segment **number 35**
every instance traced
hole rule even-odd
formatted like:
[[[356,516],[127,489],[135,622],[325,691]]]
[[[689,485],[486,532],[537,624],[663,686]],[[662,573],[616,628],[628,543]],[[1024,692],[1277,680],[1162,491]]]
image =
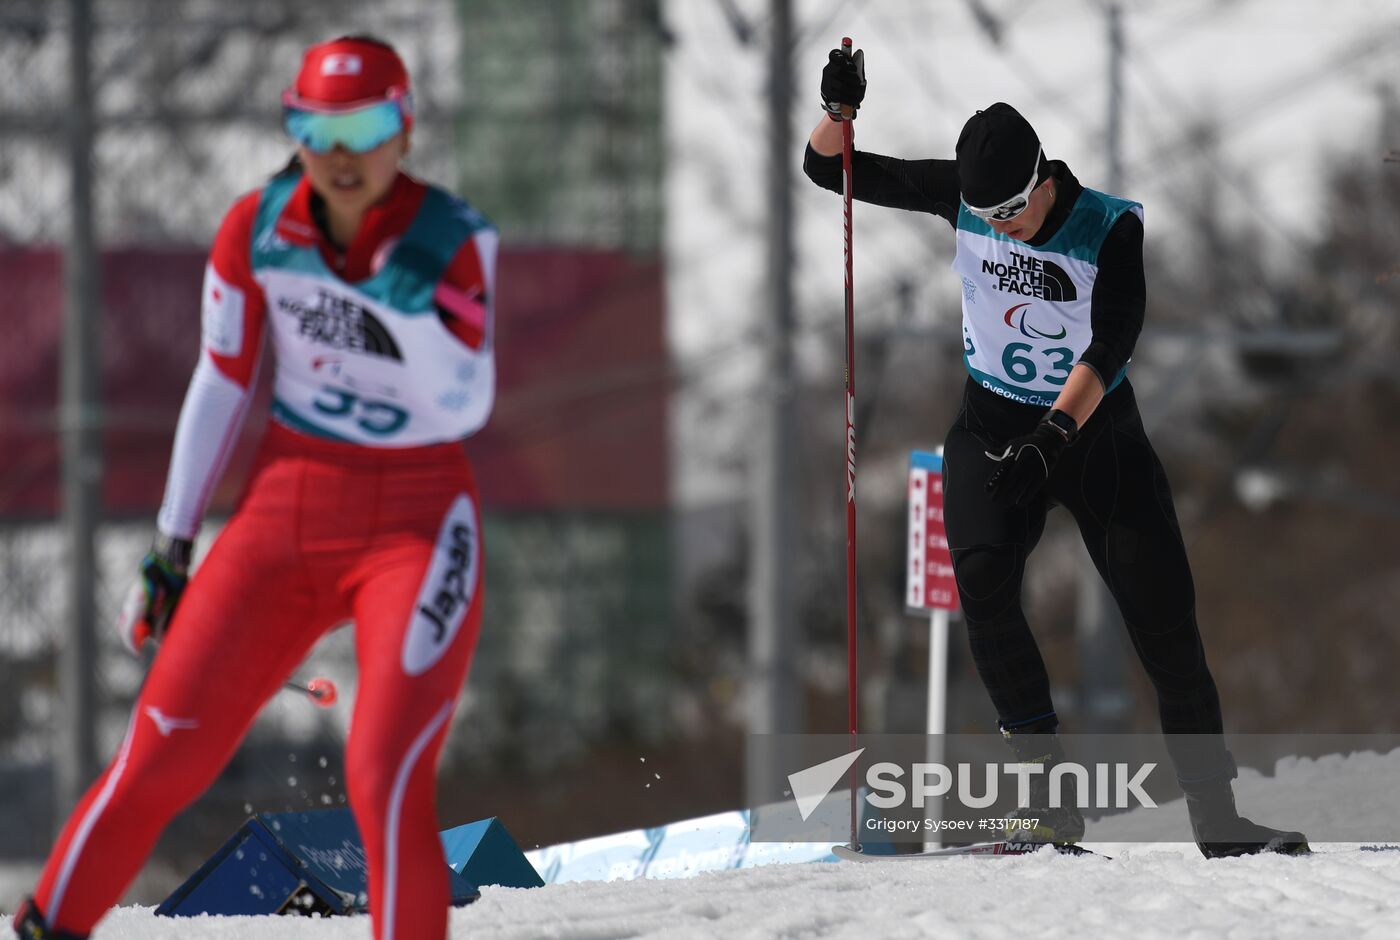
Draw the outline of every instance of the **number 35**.
[[[312,403],[318,412],[333,417],[354,417],[356,425],[367,433],[379,436],[386,436],[401,430],[408,420],[408,411],[386,402],[363,399],[351,392],[326,386]]]

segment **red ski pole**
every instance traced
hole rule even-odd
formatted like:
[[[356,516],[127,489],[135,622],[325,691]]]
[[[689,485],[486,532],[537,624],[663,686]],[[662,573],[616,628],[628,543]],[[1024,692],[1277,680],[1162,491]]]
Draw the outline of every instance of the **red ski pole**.
[[[310,702],[320,708],[329,708],[338,701],[338,690],[333,680],[325,677],[315,677],[306,682],[290,679],[283,683],[282,690],[299,692]],[[152,638],[142,643],[143,651],[158,649],[160,643]],[[150,658],[154,653],[150,651],[146,662],[149,669]]]
[[[847,524],[846,560],[847,588],[848,707],[851,750],[856,749],[858,726],[857,616],[855,464],[855,395],[852,238],[853,146],[854,107],[841,105],[843,149],[842,156],[843,174],[845,289],[845,455],[847,486],[846,520]],[[850,774],[851,802],[851,849],[859,849],[858,832],[857,765],[853,762]],[[842,39],[842,52],[850,59],[853,43],[848,36]]]

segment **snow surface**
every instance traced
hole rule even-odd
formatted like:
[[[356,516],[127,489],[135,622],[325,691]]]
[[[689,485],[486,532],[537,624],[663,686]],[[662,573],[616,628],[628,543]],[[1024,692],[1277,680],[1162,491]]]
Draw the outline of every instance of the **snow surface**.
[[[484,888],[481,901],[452,913],[453,936],[590,940],[609,938],[925,937],[1006,937],[1010,931],[1042,937],[1395,937],[1400,930],[1400,845],[1374,851],[1328,845],[1309,858],[1267,857],[1204,861],[1191,845],[1128,849],[1112,859],[1040,855],[1017,858],[794,865],[712,873],[685,880],[573,883],[534,889]],[[95,931],[95,940],[312,940],[369,940],[367,917],[319,920],[232,917],[156,918],[150,908],[120,908]]]
[[[587,940],[612,938],[925,937],[1003,937],[1013,933],[1045,937],[1327,937],[1384,938],[1400,936],[1400,843],[1314,844],[1314,855],[1302,859],[1273,856],[1205,861],[1191,844],[1086,843],[1113,857],[1074,858],[1055,855],[842,864],[782,865],[709,873],[686,879],[566,883],[528,890],[484,887],[479,902],[452,912],[453,936]],[[1302,826],[1365,801],[1392,795],[1400,753],[1280,761],[1272,778],[1246,771],[1236,785],[1241,810],[1269,824]],[[114,910],[95,932],[95,940],[369,940],[367,917],[325,919],[228,917],[157,918],[150,907],[125,907]],[[1124,815],[1113,831],[1127,833],[1133,813]],[[1252,811],[1270,795],[1268,814]],[[1298,815],[1274,815],[1291,803]]]

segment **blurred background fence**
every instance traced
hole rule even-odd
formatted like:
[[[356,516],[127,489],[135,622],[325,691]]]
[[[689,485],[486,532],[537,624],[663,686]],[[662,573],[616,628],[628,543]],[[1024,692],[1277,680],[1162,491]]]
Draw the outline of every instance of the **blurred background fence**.
[[[828,732],[845,726],[839,201],[809,185],[798,169],[825,51],[845,32],[868,50],[871,90],[859,124],[861,147],[906,156],[949,156],[964,117],[998,98],[1015,102],[1089,187],[1117,188],[1148,205],[1149,321],[1131,373],[1174,486],[1197,578],[1201,623],[1232,729],[1390,731],[1400,719],[1393,689],[1400,582],[1400,487],[1395,478],[1400,246],[1400,113],[1393,71],[1400,21],[1385,3],[1366,0],[1339,17],[1314,2],[1165,3],[776,0],[405,0],[401,2],[100,0],[90,3],[0,2],[0,412],[0,863],[31,871],[59,823],[63,653],[76,617],[72,542],[63,524],[63,337],[74,201],[70,155],[73,10],[90,9],[92,215],[96,249],[95,436],[101,470],[91,585],[97,630],[92,709],[96,759],[111,755],[145,666],[124,655],[108,627],[151,534],[179,406],[198,349],[198,290],[208,244],[226,208],[288,159],[277,103],[307,44],[346,32],[375,32],[399,47],[415,79],[418,114],[409,169],[463,193],[501,227],[498,405],[488,429],[468,443],[484,496],[487,582],[485,629],[445,758],[440,813],[447,824],[499,813],[527,847],[740,806],[742,733],[756,719],[751,689],[788,696],[799,727]],[[938,219],[863,207],[856,210],[864,726],[874,731],[921,729],[925,631],[903,611],[904,475],[908,451],[940,442],[962,385],[951,236]],[[339,750],[349,705],[323,712],[281,695],[216,787],[169,831],[134,898],[155,899],[249,812],[343,803]],[[1031,567],[1025,592],[1067,723],[1081,731],[1154,727],[1152,700],[1082,564],[1073,526],[1055,516]],[[751,660],[755,602],[769,589],[761,552],[785,559],[786,635],[779,667]],[[782,483],[792,524],[775,540],[754,533],[776,497],[754,470],[778,414],[792,437]],[[951,730],[986,730],[994,718],[954,631]],[[266,415],[264,392],[200,541],[205,547],[233,505]],[[344,629],[326,637],[302,672],[329,675],[353,698],[353,647]],[[788,194],[789,262],[775,270],[773,188]],[[787,178],[769,173],[774,114],[788,114]],[[791,352],[791,374],[777,382],[771,368],[779,343]],[[773,328],[786,277],[789,331]]]

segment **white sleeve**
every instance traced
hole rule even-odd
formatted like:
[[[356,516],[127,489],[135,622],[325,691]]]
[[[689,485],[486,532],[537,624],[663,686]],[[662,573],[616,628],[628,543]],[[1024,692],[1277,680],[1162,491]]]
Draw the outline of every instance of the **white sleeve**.
[[[207,349],[203,348],[186,394],[177,427],[163,500],[157,520],[160,531],[170,536],[191,539],[196,535],[214,489],[221,477],[237,441],[256,382],[250,382],[246,388],[223,374],[211,358]]]

